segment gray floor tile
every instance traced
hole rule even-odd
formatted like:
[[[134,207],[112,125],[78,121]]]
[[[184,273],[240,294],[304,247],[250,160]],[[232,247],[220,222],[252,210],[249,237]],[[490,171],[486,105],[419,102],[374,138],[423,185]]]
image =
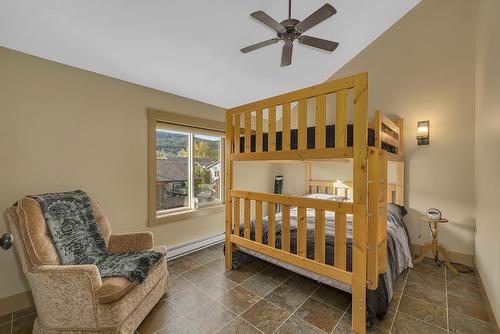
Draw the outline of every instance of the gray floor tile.
[[[237,314],[240,314],[249,308],[260,300],[261,298],[257,295],[247,290],[240,286],[236,286],[236,287],[230,290],[221,296],[216,299],[223,304],[232,311]]]
[[[312,294],[317,288],[318,290],[319,285],[318,283],[310,279],[297,274],[293,274],[286,282],[285,280],[284,284],[292,288],[308,295]]]
[[[342,318],[343,312],[339,310],[328,305],[322,303],[310,297],[295,313],[294,315],[301,319],[326,332],[331,332]]]
[[[261,271],[260,274],[265,276],[279,283],[282,283],[290,277],[293,273],[283,268],[276,266],[273,265]]]
[[[321,285],[319,289],[312,295],[313,298],[319,301],[336,308],[342,311],[345,311],[347,307],[351,304],[352,299],[352,295],[350,294],[332,287],[324,285]]]
[[[196,287],[174,295],[168,295],[167,293],[166,301],[178,311],[182,314],[187,313],[195,309],[200,307],[209,302],[213,299]]]
[[[277,305],[291,313],[295,312],[306,300],[308,296],[298,291],[288,287],[284,285],[281,285],[265,296],[265,299]]]
[[[295,334],[299,333],[310,334],[323,334],[327,332],[325,332],[298,318],[293,316],[285,322],[276,332],[276,334]]]
[[[403,295],[401,301],[398,311],[403,312],[414,317],[442,328],[447,329],[447,320],[446,309],[445,305],[434,303],[430,303],[424,300],[414,298],[409,296]]]
[[[229,323],[225,326],[219,331],[218,330],[217,334],[260,334],[261,332],[242,318],[238,317]]]
[[[273,333],[277,329],[289,318],[290,314],[284,310],[273,304],[265,300],[261,300],[244,313],[241,315],[244,319],[264,333]]]
[[[412,317],[398,311],[392,330],[392,334],[446,334],[447,332],[446,330],[439,328]]]
[[[141,324],[137,330],[141,334],[154,333],[162,329],[168,328],[172,330],[173,329],[180,332],[184,331],[185,325],[185,321],[179,312],[175,310],[172,306],[165,301],[160,301],[153,309],[146,318]]]
[[[254,293],[262,297],[266,295],[276,288],[279,284],[274,280],[259,273],[251,277],[247,280],[242,283],[241,282],[241,286]]]
[[[464,334],[495,334],[494,328],[492,324],[484,321],[451,311],[449,313],[449,324],[451,333]]]
[[[189,281],[194,284],[196,284],[200,282],[216,275],[218,273],[205,266],[200,266],[188,271],[184,272],[184,273],[180,275]]]
[[[236,283],[230,280],[219,274],[217,275],[202,281],[196,285],[211,297],[216,298],[222,295],[231,289],[236,286]]]
[[[0,325],[0,334],[11,334],[11,326],[12,326],[11,322],[4,322],[4,323]]]
[[[215,301],[213,301],[208,303],[194,311],[189,313],[185,315],[185,317],[193,328],[200,334],[209,334],[213,333],[222,328],[235,318],[236,318],[236,314],[235,314],[221,304]]]
[[[177,274],[181,274],[185,272],[189,271],[199,266],[200,264],[189,258],[184,257],[178,259],[174,262],[172,263],[168,262],[168,266],[169,270],[170,270]]]
[[[225,277],[239,284],[248,279],[254,275],[255,275],[255,272],[250,270],[243,266],[239,266],[237,269],[231,270],[226,270],[223,274]]]
[[[452,295],[448,295],[448,307],[450,311],[457,313],[465,314],[465,315],[485,321],[489,321],[489,318],[487,308],[483,303],[478,303],[474,302],[469,299]]]

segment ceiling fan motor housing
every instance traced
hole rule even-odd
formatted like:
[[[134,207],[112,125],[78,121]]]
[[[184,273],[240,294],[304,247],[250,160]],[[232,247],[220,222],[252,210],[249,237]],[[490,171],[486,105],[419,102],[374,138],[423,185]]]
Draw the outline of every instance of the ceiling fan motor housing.
[[[282,26],[286,28],[286,32],[283,33],[279,32],[277,34],[279,38],[283,40],[287,43],[291,43],[292,42],[302,34],[297,31],[296,31],[295,27],[300,21],[296,19],[290,18],[291,19],[286,19],[280,23]]]

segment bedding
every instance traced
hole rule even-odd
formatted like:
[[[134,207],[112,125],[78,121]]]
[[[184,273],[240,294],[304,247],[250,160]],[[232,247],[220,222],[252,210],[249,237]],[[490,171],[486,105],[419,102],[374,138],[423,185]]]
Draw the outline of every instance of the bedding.
[[[326,125],[326,147],[331,148],[335,147],[335,125]],[[307,127],[307,149],[315,149],[315,127]],[[290,146],[291,150],[296,150],[298,147],[298,129],[290,129]],[[347,147],[353,147],[353,124],[347,124]],[[375,131],[369,127],[368,132],[368,146],[375,146]],[[282,151],[282,132],[278,131],[276,134],[276,151]],[[268,152],[268,133],[263,133],[263,151]],[[382,148],[387,151],[392,153],[396,153],[396,149],[392,146],[384,143],[382,143]],[[251,152],[255,152],[256,148],[256,135],[251,135]],[[245,137],[241,136],[240,139],[240,152],[243,153],[245,145]]]
[[[393,294],[394,284],[398,276],[404,269],[412,267],[411,255],[409,245],[408,236],[402,219],[403,215],[402,207],[388,204],[387,229],[387,272],[379,275],[379,287],[375,290],[367,290],[367,320],[369,324],[373,324],[375,316],[383,318]],[[326,263],[332,265],[334,261],[334,234],[335,228],[334,213],[325,211],[325,247]],[[314,242],[315,210],[307,208],[307,257],[314,260]],[[290,212],[290,253],[297,253],[297,207],[291,207]],[[347,270],[352,271],[352,215],[347,215]],[[233,265],[234,269],[249,258],[245,253],[256,256],[256,253],[238,246],[241,251],[236,251],[233,256]],[[350,286],[330,279],[324,279],[316,274],[306,276],[315,278],[319,281],[350,292]],[[276,213],[276,248],[281,248],[281,231],[282,213]],[[266,245],[268,238],[268,218],[263,216],[262,227],[262,242]],[[255,221],[251,220],[250,238],[255,241]],[[244,227],[241,223],[239,234],[243,237]],[[275,263],[282,266],[287,267],[287,263]]]
[[[315,194],[308,194],[304,195],[304,197],[316,199],[331,200],[343,202],[346,202],[350,200],[346,197],[337,195],[329,194],[317,193],[313,193]]]

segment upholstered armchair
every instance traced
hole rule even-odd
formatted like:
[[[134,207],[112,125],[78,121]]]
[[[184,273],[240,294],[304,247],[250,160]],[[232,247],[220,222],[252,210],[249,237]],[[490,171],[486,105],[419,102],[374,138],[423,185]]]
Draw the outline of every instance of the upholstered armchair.
[[[142,283],[131,283],[126,278],[118,277],[101,278],[96,265],[60,265],[59,258],[52,242],[44,216],[38,202],[26,196],[17,205],[6,210],[6,214],[14,239],[14,244],[20,258],[23,270],[30,285],[35,303],[38,317],[35,321],[33,333],[133,333],[153,307],[166,292],[168,275],[165,256],[150,269],[147,279]],[[166,254],[166,247],[153,247],[153,235],[148,232],[112,235],[110,225],[101,207],[92,199],[92,204],[98,225],[105,240],[109,252],[123,252],[131,250],[154,249]]]

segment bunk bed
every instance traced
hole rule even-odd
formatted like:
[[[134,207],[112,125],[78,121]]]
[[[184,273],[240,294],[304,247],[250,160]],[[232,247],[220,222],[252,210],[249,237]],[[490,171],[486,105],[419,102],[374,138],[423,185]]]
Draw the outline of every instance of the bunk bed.
[[[225,175],[226,219],[225,264],[228,269],[233,268],[233,250],[239,250],[352,293],[352,329],[359,333],[366,333],[367,290],[380,290],[381,278],[387,273],[388,203],[404,204],[404,172],[403,119],[392,121],[380,111],[375,112],[373,123],[368,124],[368,73],[361,73],[226,110]],[[352,159],[353,170],[352,189],[352,202],[335,201],[319,196],[293,196],[233,189],[233,161],[305,162],[306,180],[308,193],[335,194],[337,185],[333,180],[315,180],[311,178],[311,162]],[[388,160],[397,163],[395,182],[387,183]],[[330,114],[334,110],[333,124],[327,124]],[[276,214],[276,205],[281,205],[283,212]],[[277,110],[282,115],[277,123]],[[267,205],[267,216],[262,213]],[[252,220],[252,203],[254,207],[254,217]],[[314,111],[309,107],[313,101]],[[350,118],[354,124],[347,124]]]

